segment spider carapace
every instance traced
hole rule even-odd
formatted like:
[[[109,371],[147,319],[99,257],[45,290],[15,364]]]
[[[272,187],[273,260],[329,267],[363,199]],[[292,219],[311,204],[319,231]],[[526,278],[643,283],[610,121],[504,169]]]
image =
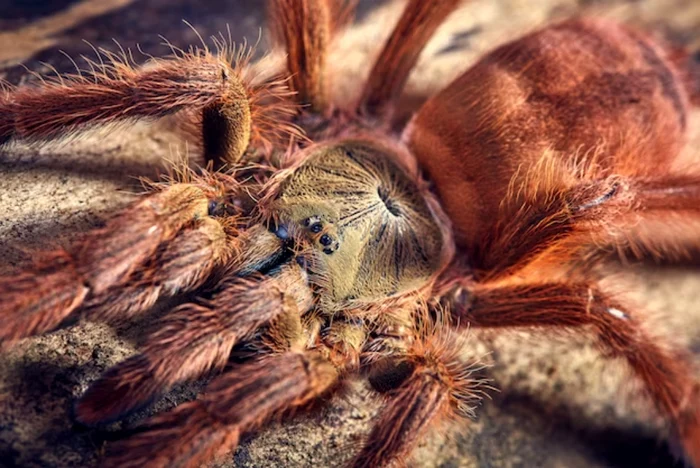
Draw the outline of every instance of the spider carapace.
[[[217,38],[218,53],[198,49],[136,69],[110,53],[108,64],[90,62],[91,73],[9,90],[0,100],[0,142],[51,140],[97,124],[112,124],[173,114],[194,128],[204,156],[217,170],[186,170],[149,187],[150,191],[70,248],[36,253],[33,263],[12,277],[0,278],[0,336],[4,345],[63,326],[75,319],[123,320],[149,310],[160,298],[180,299],[136,355],[108,370],[75,404],[75,418],[86,425],[98,425],[124,418],[177,384],[218,372],[199,398],[146,420],[136,433],[110,444],[103,463],[112,466],[194,466],[236,447],[240,436],[275,418],[322,401],[354,376],[363,375],[387,400],[367,440],[350,463],[358,468],[404,462],[421,436],[444,420],[470,414],[489,385],[459,350],[467,328],[524,328],[591,333],[607,356],[622,359],[639,380],[694,464],[700,466],[700,396],[690,353],[651,333],[642,315],[599,287],[599,265],[609,250],[672,260],[700,246],[700,173],[695,163],[682,164],[678,158],[698,77],[686,53],[670,53],[643,34],[606,21],[582,18],[551,25],[490,52],[443,90],[411,109],[401,93],[418,56],[439,25],[459,4],[459,0],[409,1],[352,105],[338,105],[328,51],[352,12],[352,3],[335,0],[269,0],[271,30],[287,53],[286,66],[253,74],[254,66]]]
[[[355,302],[369,303],[421,287],[438,269],[445,239],[430,208],[407,169],[400,166],[400,153],[370,140],[345,140],[311,147],[298,166],[281,183],[270,209],[280,224],[281,232],[288,232],[290,226],[308,233],[310,243],[317,246],[311,265],[318,265],[319,281],[312,281],[325,289],[318,299],[329,304],[326,308],[340,309]]]

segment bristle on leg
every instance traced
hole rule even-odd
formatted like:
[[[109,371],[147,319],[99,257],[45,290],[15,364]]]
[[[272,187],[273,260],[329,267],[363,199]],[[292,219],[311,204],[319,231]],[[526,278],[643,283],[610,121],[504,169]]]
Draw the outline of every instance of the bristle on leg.
[[[88,233],[83,240],[66,251],[36,255],[41,259],[17,275],[0,278],[0,289],[5,293],[0,296],[0,340],[9,344],[21,338],[52,331],[81,306],[87,298],[102,296],[113,288],[122,286],[155,255],[161,245],[174,237],[187,225],[207,216],[209,201],[205,192],[196,186],[185,184],[176,184],[160,192],[148,195],[135,202],[109,221],[105,227]]]
[[[309,291],[295,297],[289,293],[290,281],[303,282],[301,270],[296,265],[281,273],[280,278],[254,279],[235,278],[228,283],[210,300],[202,304],[185,304],[176,309],[165,318],[159,329],[150,336],[143,352],[113,367],[91,386],[75,407],[76,417],[81,423],[91,425],[103,424],[117,419],[144,406],[177,383],[198,378],[209,371],[222,369],[227,362],[234,345],[252,334],[259,328],[282,314],[294,314],[298,316],[309,307],[311,299]],[[295,288],[303,291],[303,285]]]
[[[474,416],[474,409],[489,388],[488,382],[476,373],[485,367],[478,363],[467,363],[458,355],[463,349],[461,340],[451,336],[445,331],[438,331],[417,340],[404,357],[399,357],[397,364],[413,369],[399,387],[388,393],[388,401],[365,444],[351,464],[355,468],[369,468],[381,466],[389,466],[394,462],[406,459],[428,430],[452,419]]]
[[[138,68],[127,58],[102,50],[98,62],[86,59],[90,70],[78,70],[77,74],[42,80],[39,87],[27,86],[12,89],[0,95],[0,146],[10,140],[39,141],[66,137],[89,126],[129,123],[139,119],[153,119],[183,111],[198,114],[198,137],[202,138],[205,160],[213,162],[217,167],[238,162],[254,138],[260,145],[286,134],[300,135],[300,130],[287,122],[296,109],[290,97],[290,91],[282,79],[258,84],[245,72],[251,54],[247,48],[235,48],[223,39],[213,38],[219,51],[212,53],[207,49],[184,52],[173,49],[174,57],[154,59],[149,66]],[[269,120],[278,120],[281,124],[273,128]]]
[[[195,467],[236,447],[241,435],[255,429],[272,418],[305,406],[330,391],[337,383],[338,371],[318,353],[312,351],[303,353],[291,353],[267,357],[238,367],[216,379],[207,387],[206,392],[199,400],[183,404],[171,411],[150,419],[140,428],[138,433],[109,447],[103,466],[124,468],[133,467]]]

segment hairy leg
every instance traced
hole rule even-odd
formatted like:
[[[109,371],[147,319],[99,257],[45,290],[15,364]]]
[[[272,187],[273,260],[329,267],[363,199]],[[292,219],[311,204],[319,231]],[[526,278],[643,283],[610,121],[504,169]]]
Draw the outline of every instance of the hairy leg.
[[[229,64],[225,57],[217,57],[205,52],[156,61],[154,66],[137,70],[110,55],[106,57],[113,62],[106,65],[92,64],[92,72],[82,76],[61,77],[43,82],[37,87],[28,86],[14,89],[0,97],[0,146],[11,139],[38,140],[55,138],[91,125],[112,124],[146,118],[157,118],[183,110],[203,112],[202,127],[205,159],[217,164],[238,162],[250,142],[253,120],[252,116],[256,111],[250,107],[255,94],[262,92],[243,79],[241,66]]]
[[[165,318],[159,329],[150,336],[141,354],[132,357],[108,370],[97,382],[93,383],[86,393],[76,405],[76,417],[80,422],[91,425],[113,421],[143,406],[175,384],[196,378],[213,369],[219,370],[225,365],[234,345],[280,315],[288,314],[299,317],[311,304],[311,293],[307,285],[302,271],[296,264],[286,268],[276,276],[263,279],[234,278],[228,281],[212,299],[199,304],[185,304],[176,309]]]
[[[339,375],[338,370],[316,350],[272,355],[237,367],[217,378],[208,385],[204,395],[195,401],[185,403],[166,413],[151,418],[140,428],[138,433],[109,447],[104,465],[108,467],[161,467],[178,466],[195,467],[236,447],[242,434],[255,430],[269,420],[303,407],[327,393],[337,385]]]
[[[367,81],[358,107],[372,114],[380,115],[386,111],[390,111],[395,102],[401,94],[411,71],[417,62],[419,56],[422,51],[439,26],[457,7],[462,0],[437,0],[429,2],[421,0],[410,0],[396,26],[376,61]]]
[[[375,388],[382,389],[387,381],[394,384],[397,379],[402,383],[386,393],[387,401],[364,445],[351,464],[354,468],[364,468],[390,466],[392,462],[405,461],[420,440],[424,437],[428,430],[454,418],[471,416],[474,408],[483,394],[484,381],[472,374],[478,366],[465,362],[459,358],[461,343],[443,331],[420,339],[409,348],[404,356],[387,358],[375,363],[370,379]]]
[[[287,253],[285,242],[260,223],[240,232],[233,225],[240,223],[240,218],[233,216],[224,218],[207,217],[196,220],[193,225],[185,228],[172,240],[161,245],[154,256],[129,276],[127,282],[113,286],[100,295],[87,297],[79,311],[79,318],[112,322],[125,320],[149,310],[158,299],[196,290],[205,285],[213,289],[217,280],[235,276],[248,276],[265,269],[272,263],[277,263]]]
[[[649,256],[667,259],[682,259],[700,252],[700,176],[690,175],[688,176],[669,176],[664,178],[636,181],[632,187],[635,193],[635,209],[614,224],[617,237],[612,243],[618,246],[618,250],[627,251],[637,257]],[[596,245],[605,244],[607,240],[603,234],[602,239],[595,239]]]
[[[160,258],[170,259],[159,266],[151,264],[151,274],[164,281],[166,272],[178,275],[167,279],[174,282],[166,288],[172,290],[184,290],[197,284],[207,270],[227,258],[228,247],[223,229],[207,219],[210,202],[208,194],[199,186],[188,184],[175,184],[161,191],[143,197],[108,222],[105,227],[89,233],[69,251],[59,250],[52,252],[34,254],[39,260],[14,276],[0,278],[0,340],[10,343],[18,339],[52,330],[87,301],[104,304],[113,292],[127,284],[135,273],[142,270],[151,259],[158,256],[159,248],[164,248]],[[185,265],[185,271],[176,268],[179,261],[187,262],[192,250],[177,250],[186,245],[165,244],[178,237],[182,240],[188,240],[197,253],[210,257],[201,264],[202,270],[194,273]],[[132,299],[132,304],[149,303],[150,299]],[[193,246],[191,242],[204,242]]]
[[[79,317],[92,320],[105,321],[125,320],[150,309],[159,298],[173,296],[182,292],[195,290],[204,284],[214,269],[225,262],[231,256],[233,247],[238,242],[229,236],[220,222],[213,218],[205,217],[194,222],[193,226],[183,229],[172,240],[160,246],[155,254],[142,267],[131,274],[126,284],[119,284],[111,287],[102,294],[87,297],[80,310]]]
[[[269,25],[276,39],[287,51],[287,66],[292,88],[297,94],[296,98],[300,104],[309,105],[317,112],[327,111],[330,107],[326,70],[327,66],[327,52],[336,29],[352,16],[354,2],[347,3],[342,0],[268,0]]]
[[[638,256],[650,255],[667,258],[680,257],[700,248],[700,239],[696,234],[700,228],[700,177],[693,176],[634,179],[612,176],[605,179],[590,182],[584,181],[570,187],[540,192],[530,196],[515,196],[505,201],[503,213],[472,259],[480,281],[489,281],[508,276],[523,269],[540,270],[548,264],[560,265],[569,261],[590,261],[593,249],[600,253],[599,247],[611,247],[623,254],[628,251]]]
[[[455,289],[448,302],[459,325],[489,328],[533,327],[538,328],[570,328],[591,327],[607,355],[623,358],[637,377],[643,382],[648,393],[657,408],[675,427],[688,455],[695,465],[700,463],[700,394],[689,356],[654,337],[648,332],[640,318],[626,309],[593,285],[584,283],[541,283],[510,286],[477,285],[472,287]]]
[[[506,276],[522,268],[562,240],[586,229],[590,233],[592,228],[609,219],[607,207],[611,198],[620,195],[619,182],[614,177],[606,180],[577,184],[570,188],[535,193],[531,195],[525,193],[504,201],[503,209],[490,234],[483,239],[480,250],[474,254],[472,261],[478,278],[483,281]]]

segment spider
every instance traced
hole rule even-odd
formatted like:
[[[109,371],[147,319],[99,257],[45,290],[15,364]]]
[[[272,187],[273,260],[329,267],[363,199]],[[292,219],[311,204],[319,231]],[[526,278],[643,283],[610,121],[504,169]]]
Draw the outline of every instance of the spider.
[[[696,247],[687,237],[658,229],[659,224],[697,228],[700,176],[673,163],[682,145],[689,105],[700,102],[693,73],[682,53],[670,53],[643,34],[603,20],[577,19],[554,24],[494,50],[408,116],[402,114],[402,89],[423,47],[460,0],[409,1],[354,103],[344,107],[330,100],[327,53],[336,32],[352,17],[352,3],[338,0],[268,0],[271,28],[288,55],[283,73],[260,73],[221,39],[218,53],[195,49],[135,70],[111,54],[107,63],[91,63],[93,73],[11,90],[0,99],[0,144],[56,138],[90,127],[186,113],[188,131],[198,132],[209,170],[185,171],[149,187],[148,193],[67,249],[35,253],[34,262],[14,277],[0,278],[0,338],[5,348],[25,337],[46,333],[77,320],[125,320],[146,312],[161,299],[174,298],[182,302],[166,314],[140,353],[108,370],[75,405],[75,417],[80,423],[97,426],[127,417],[175,385],[217,372],[200,398],[148,419],[133,435],[109,445],[104,466],[196,466],[236,447],[240,437],[269,421],[317,404],[359,373],[387,399],[352,467],[381,466],[404,461],[427,430],[445,420],[471,415],[489,386],[478,371],[479,363],[463,359],[459,351],[468,327],[593,330],[605,355],[623,358],[678,436],[689,460],[700,467],[699,391],[688,352],[657,340],[636,312],[598,285],[595,268],[609,248],[672,259]]]

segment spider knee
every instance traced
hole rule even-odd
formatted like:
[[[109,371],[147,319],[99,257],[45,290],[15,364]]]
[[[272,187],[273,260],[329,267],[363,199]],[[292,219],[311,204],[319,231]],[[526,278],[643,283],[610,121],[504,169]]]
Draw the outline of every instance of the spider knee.
[[[387,393],[397,389],[414,373],[416,368],[415,363],[405,359],[391,359],[387,358],[376,362],[372,367],[368,376],[368,380],[373,389],[380,393]]]
[[[210,106],[203,110],[202,128],[205,160],[214,164],[217,169],[226,164],[235,163],[239,161],[247,149],[250,142],[252,131],[252,114],[248,92],[241,78],[227,64],[221,63],[220,76],[224,89],[218,99]]]
[[[587,202],[581,204],[576,207],[576,211],[580,212],[588,210],[599,206],[607,202],[617,195],[622,189],[621,182],[617,181],[614,181],[607,190],[601,195]]]

